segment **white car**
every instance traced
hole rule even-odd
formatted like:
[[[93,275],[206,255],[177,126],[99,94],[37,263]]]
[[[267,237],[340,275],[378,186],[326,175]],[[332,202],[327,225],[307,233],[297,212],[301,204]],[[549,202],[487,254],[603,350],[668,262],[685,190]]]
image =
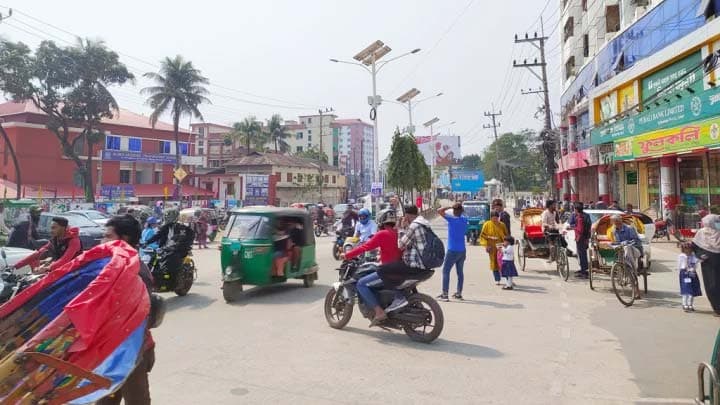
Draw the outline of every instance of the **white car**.
[[[650,242],[655,234],[655,226],[653,220],[641,213],[636,213],[644,224],[644,234],[638,234],[643,244],[643,249],[645,257],[644,263],[650,264],[651,258],[651,247]],[[567,249],[571,255],[576,256],[577,254],[577,249],[574,230],[569,226],[569,216],[567,220],[563,225],[566,230],[564,237],[567,244]],[[603,209],[587,209],[583,211],[590,216],[592,223],[594,223],[605,215],[622,214],[623,212],[617,210]]]

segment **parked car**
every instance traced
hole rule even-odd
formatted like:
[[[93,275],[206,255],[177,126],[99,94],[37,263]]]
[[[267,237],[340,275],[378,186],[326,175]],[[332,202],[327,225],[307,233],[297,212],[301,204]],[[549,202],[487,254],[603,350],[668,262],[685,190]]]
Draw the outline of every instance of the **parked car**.
[[[38,233],[41,239],[51,239],[50,228],[52,217],[62,217],[67,219],[69,223],[69,227],[75,227],[79,228],[79,234],[84,250],[89,249],[101,243],[104,236],[104,228],[92,221],[81,215],[67,213],[57,214],[42,212],[38,226]]]
[[[96,210],[73,210],[66,212],[69,214],[73,214],[80,215],[92,221],[101,226],[104,226],[111,217],[111,216]]]
[[[655,226],[653,222],[650,218],[643,214],[636,213],[637,215],[643,223],[644,229],[644,234],[638,234],[643,244],[643,249],[645,257],[644,263],[650,264],[651,258],[651,248],[650,243],[655,232]],[[569,227],[569,216],[564,225],[567,230],[564,237],[567,243],[567,248],[570,254],[574,256],[577,255],[577,250],[574,230]],[[605,215],[622,214],[622,211],[606,209],[601,210],[591,209],[587,209],[583,211],[590,216],[593,224]]]

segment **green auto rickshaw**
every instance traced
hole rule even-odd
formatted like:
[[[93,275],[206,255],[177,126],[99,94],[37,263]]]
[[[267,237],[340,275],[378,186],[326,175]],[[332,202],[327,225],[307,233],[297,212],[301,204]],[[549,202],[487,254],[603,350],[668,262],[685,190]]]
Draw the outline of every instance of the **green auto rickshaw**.
[[[485,221],[489,220],[490,212],[490,204],[486,201],[471,200],[463,202],[463,208],[464,214],[468,219],[468,226],[466,232],[466,239],[469,244],[473,245],[477,245],[480,232]]]
[[[269,206],[252,206],[232,210],[229,214],[229,219],[221,244],[221,263],[223,283],[223,296],[226,302],[233,302],[243,290],[243,284],[261,286],[282,283],[292,278],[302,279],[305,287],[311,287],[317,278],[318,267],[316,260],[312,216],[307,210],[294,208],[281,208]],[[273,275],[274,271],[282,272],[282,275]]]

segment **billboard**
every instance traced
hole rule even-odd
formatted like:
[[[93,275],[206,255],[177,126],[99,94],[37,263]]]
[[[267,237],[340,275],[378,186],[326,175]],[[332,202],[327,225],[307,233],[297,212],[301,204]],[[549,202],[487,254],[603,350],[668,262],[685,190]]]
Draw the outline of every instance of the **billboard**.
[[[248,206],[253,205],[269,205],[269,175],[259,174],[249,174],[245,176],[246,182],[246,190],[245,194],[244,205]]]
[[[475,193],[484,188],[485,184],[483,171],[479,170],[460,170],[458,171],[453,171],[452,176],[451,187],[453,192],[460,192]]]
[[[435,159],[435,165],[446,166],[455,163],[461,159],[460,140],[460,136],[436,136],[434,137],[427,136],[423,137],[415,137],[419,149],[425,158],[426,164],[430,165],[433,155]]]

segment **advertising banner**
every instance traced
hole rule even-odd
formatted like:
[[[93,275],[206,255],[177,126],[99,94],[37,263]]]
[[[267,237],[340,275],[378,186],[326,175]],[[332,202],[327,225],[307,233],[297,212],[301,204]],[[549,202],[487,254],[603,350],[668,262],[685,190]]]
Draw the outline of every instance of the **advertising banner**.
[[[482,189],[485,185],[484,175],[482,171],[478,170],[461,170],[457,171],[453,171],[452,175],[451,186],[453,192],[460,192],[475,193]]]
[[[700,122],[685,126],[662,130],[647,134],[621,140],[615,142],[615,159],[619,160],[660,155],[668,153],[689,151],[701,147],[714,146],[720,144],[720,118]]]
[[[124,200],[130,197],[134,197],[135,193],[134,186],[129,184],[123,185],[101,185],[101,195],[111,201],[114,200]]]
[[[720,86],[700,93],[689,94],[678,101],[674,96],[672,102],[664,103],[657,107],[653,105],[641,113],[609,125],[592,130],[591,135],[592,144],[596,145],[648,132],[684,124],[690,122],[709,118],[720,115]]]
[[[245,176],[246,182],[246,189],[244,203],[245,206],[254,205],[269,205],[269,175],[257,174],[249,174]]]
[[[415,137],[419,150],[423,154],[426,164],[431,165],[433,155],[435,159],[435,165],[444,166],[452,164],[461,159],[460,140],[460,136],[436,136],[434,137],[427,136],[423,137]]]
[[[562,163],[558,166],[564,171],[599,165],[599,158],[598,149],[595,147],[591,147],[580,151],[567,154],[561,158]]]
[[[114,150],[106,150],[108,149],[102,151],[102,160],[107,161],[128,161],[148,163],[175,164],[176,162],[176,156],[169,154],[159,154],[139,152],[134,152]]]
[[[642,80],[642,99],[644,101],[654,96],[660,91],[671,84],[675,83],[668,89],[661,94],[671,94],[685,89],[691,87],[697,94],[703,91],[703,82],[702,77],[704,76],[703,69],[701,65],[702,59],[701,52],[699,50],[685,58],[650,75]],[[677,80],[684,76],[683,80]]]

